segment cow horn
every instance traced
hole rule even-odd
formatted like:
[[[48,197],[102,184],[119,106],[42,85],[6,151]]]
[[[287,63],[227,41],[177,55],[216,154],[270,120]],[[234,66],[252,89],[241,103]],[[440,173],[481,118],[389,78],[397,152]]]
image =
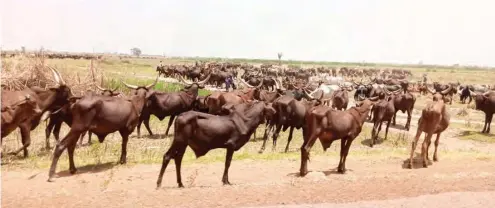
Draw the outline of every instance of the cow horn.
[[[274,80],[276,89],[279,90],[280,88],[279,84],[278,83],[277,79],[276,79],[273,77],[270,78],[273,80]]]
[[[303,90],[303,91],[307,97],[308,96],[310,99],[314,100],[315,99],[312,95],[307,93],[306,90]],[[323,94],[323,93],[322,92],[322,94]]]
[[[490,90],[482,94],[484,97],[488,97],[488,95],[492,92]]]
[[[59,78],[60,84],[62,85],[66,85],[66,83],[63,79],[63,78],[59,72],[55,68],[51,67],[50,67],[57,75]]]
[[[376,97],[367,98],[371,101],[377,101],[379,98],[379,96],[374,96]]]
[[[428,87],[427,85],[426,87],[429,93],[430,92],[431,94],[435,94],[436,92]]]
[[[205,83],[210,79],[211,75],[211,73],[209,74],[208,75],[204,80],[197,82],[198,85],[201,85]]]
[[[52,72],[54,78],[56,83],[59,85],[61,84],[60,77],[59,78],[58,74],[54,68],[50,67],[49,67]]]
[[[138,89],[138,86],[125,83],[123,80],[120,81],[127,87],[131,89]]]
[[[159,78],[159,74],[158,74],[154,82],[144,87],[147,89],[153,88],[157,83],[157,82]]]
[[[250,88],[254,88],[254,86],[253,86],[248,83],[243,79],[241,79],[241,82]]]
[[[189,85],[190,85],[194,83],[186,80],[185,80],[183,76],[182,75],[178,75],[178,76],[181,82],[182,81],[184,84]]]
[[[51,114],[50,111],[46,111],[46,112],[42,114],[41,119],[41,121],[45,121],[49,118]]]
[[[440,92],[442,95],[446,95],[448,93],[452,90],[452,86],[450,85],[448,85],[448,88]]]
[[[94,85],[100,90],[103,91],[107,90],[106,89],[101,87],[95,83]]]

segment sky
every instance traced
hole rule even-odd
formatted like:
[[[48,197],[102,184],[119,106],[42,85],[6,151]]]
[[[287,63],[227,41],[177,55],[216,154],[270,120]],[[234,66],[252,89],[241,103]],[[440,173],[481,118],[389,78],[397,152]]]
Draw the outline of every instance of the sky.
[[[284,54],[283,59],[350,62],[378,62],[414,64],[421,62],[425,64],[451,64],[495,66],[495,1],[486,0],[304,0],[139,0],[0,0],[0,44],[3,49],[19,49],[22,45],[29,49],[39,49],[42,45],[45,49],[78,52],[111,52],[130,53],[130,48],[138,47],[146,54],[177,56],[191,56],[237,58],[261,58],[276,59],[278,51]]]

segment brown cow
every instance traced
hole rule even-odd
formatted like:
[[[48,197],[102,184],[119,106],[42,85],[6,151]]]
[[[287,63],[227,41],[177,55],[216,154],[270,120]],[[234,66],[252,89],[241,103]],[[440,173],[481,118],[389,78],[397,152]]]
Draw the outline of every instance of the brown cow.
[[[57,111],[51,114],[50,115],[48,124],[45,129],[45,149],[51,149],[49,139],[51,133],[53,132],[53,134],[57,143],[59,142],[59,136],[62,123],[66,123],[68,126],[72,126],[72,115],[70,110],[70,106],[77,100],[73,99],[71,102],[63,106]],[[95,84],[98,89],[102,91],[100,95],[107,96],[118,96],[121,94],[118,92],[116,92],[117,88],[111,89],[107,89],[102,87]],[[79,144],[82,145],[83,139],[87,132],[84,132],[81,136],[80,141],[79,139]],[[90,145],[92,144],[91,139],[91,131],[88,134],[88,144]],[[88,94],[89,93],[94,94],[95,92],[89,90],[84,93]]]
[[[204,84],[211,78],[209,74],[204,80],[196,82],[192,82],[185,80],[181,75],[179,78],[183,84],[187,85],[182,91],[176,92],[156,92],[152,93],[144,107],[141,114],[137,127],[137,133],[139,138],[141,136],[140,131],[141,123],[145,123],[144,124],[149,134],[153,136],[149,123],[151,115],[156,116],[161,122],[165,117],[170,116],[167,128],[165,134],[167,136],[169,132],[171,126],[176,116],[182,113],[187,111],[192,110],[194,101],[195,101],[198,94],[198,88],[191,88],[192,85],[197,86],[200,88],[204,88]]]
[[[179,187],[183,187],[181,176],[181,164],[187,145],[192,149],[197,157],[204,156],[209,150],[220,148],[225,148],[227,152],[224,171],[222,181],[224,185],[230,185],[228,177],[228,172],[234,152],[238,150],[248,142],[250,137],[259,125],[264,121],[266,116],[274,113],[274,109],[268,106],[264,102],[258,101],[240,104],[241,108],[247,109],[237,109],[238,104],[234,106],[229,115],[219,116],[192,111],[186,112],[178,116],[174,129],[174,139],[172,144],[168,151],[164,154],[162,166],[157,181],[157,188],[161,186],[162,178],[170,160],[174,159],[176,165],[177,181]]]
[[[91,95],[80,98],[71,108],[73,119],[70,131],[61,142],[57,144],[54,151],[52,163],[50,168],[48,181],[53,181],[53,178],[58,160],[63,151],[67,148],[69,157],[69,173],[74,174],[77,170],[74,164],[74,152],[77,141],[83,132],[90,131],[97,135],[100,142],[103,142],[107,135],[118,130],[122,137],[122,151],[120,159],[121,164],[126,163],[127,147],[128,138],[137,125],[142,110],[147,100],[153,93],[150,89],[155,86],[158,80],[158,75],[154,82],[146,86],[137,86],[128,84],[122,81],[125,86],[133,90],[131,91],[132,95],[127,98],[100,96],[95,96]]]
[[[343,111],[347,109],[349,101],[348,91],[349,92],[353,90],[354,89],[345,87],[339,84],[339,86],[340,88],[333,93],[332,100],[332,108]]]
[[[482,94],[478,94],[470,90],[471,96],[473,96],[475,101],[476,109],[477,110],[483,111],[485,114],[485,123],[483,128],[482,133],[490,133],[490,128],[492,119],[495,112],[495,92],[493,91],[489,91]]]
[[[423,167],[427,167],[429,158],[428,155],[428,150],[431,142],[431,138],[433,134],[437,134],[435,142],[435,148],[433,157],[433,161],[438,161],[437,150],[441,133],[449,126],[450,116],[446,108],[443,98],[451,89],[451,85],[447,89],[441,92],[435,92],[428,88],[428,90],[433,94],[433,101],[427,104],[427,105],[423,110],[421,116],[418,121],[418,125],[417,132],[415,138],[413,142],[409,160],[408,168],[412,168],[413,164],[413,157],[420,135],[421,137],[422,132],[426,133],[425,139],[422,145],[421,153],[423,165]]]
[[[59,72],[53,68],[50,68],[54,77],[56,85],[46,90],[39,87],[33,87],[27,88],[21,91],[16,91],[2,90],[2,105],[8,106],[16,102],[19,97],[23,97],[27,94],[29,94],[34,102],[36,102],[43,114],[35,114],[19,123],[18,126],[20,128],[23,146],[17,150],[11,153],[12,154],[17,155],[20,151],[24,151],[24,158],[28,157],[28,148],[31,143],[30,133],[37,127],[42,119],[42,115],[48,115],[52,111],[56,111],[58,106],[63,106],[68,103],[68,99],[72,94],[71,90],[66,84]]]
[[[309,159],[309,151],[318,138],[322,144],[324,150],[330,147],[333,141],[341,139],[340,161],[338,167],[338,173],[346,173],[345,162],[352,142],[361,132],[363,123],[364,123],[373,104],[374,103],[366,98],[360,105],[359,107],[353,107],[345,111],[338,111],[322,105],[316,107],[308,111],[305,118],[308,127],[306,132],[303,131],[303,135],[304,141],[301,147],[301,160],[300,175],[303,176],[308,173],[307,166],[307,162]]]
[[[373,117],[373,121],[374,125],[372,131],[372,136],[370,144],[370,147],[373,147],[377,139],[378,135],[381,130],[382,125],[385,120],[387,123],[384,140],[385,139],[386,140],[388,135],[388,131],[390,126],[390,124],[395,112],[394,102],[393,97],[389,96],[386,100],[384,95],[383,94],[378,98],[380,99],[372,108]]]
[[[414,95],[412,93],[408,92],[404,93],[405,94],[400,93],[401,89],[391,92],[386,89],[388,88],[383,88],[385,92],[388,96],[392,96],[393,101],[395,110],[393,118],[393,124],[395,127],[396,123],[396,115],[399,110],[403,113],[407,112],[407,120],[405,126],[405,130],[409,131],[412,114],[416,99]]]
[[[28,119],[34,115],[41,114],[41,110],[35,101],[31,99],[30,94],[26,94],[23,99],[19,101],[8,106],[1,106],[1,139],[7,136],[18,127],[20,123],[21,123],[26,119]]]

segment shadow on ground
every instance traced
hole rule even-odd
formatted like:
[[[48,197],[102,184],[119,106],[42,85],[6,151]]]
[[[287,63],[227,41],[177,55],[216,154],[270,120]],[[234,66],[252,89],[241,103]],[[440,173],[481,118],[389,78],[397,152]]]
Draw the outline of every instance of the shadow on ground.
[[[94,164],[78,167],[77,166],[77,171],[75,174],[95,173],[97,173],[105,171],[110,169],[119,164],[115,162],[108,162],[106,163]],[[70,174],[69,170],[65,170],[57,173],[57,176],[60,177],[65,177],[72,176],[72,174]]]
[[[424,168],[422,160],[421,155],[420,153],[415,153],[415,157],[414,155],[413,160],[412,169],[417,169]],[[409,162],[409,158],[405,160],[404,159],[402,166],[403,169],[409,169],[408,166]],[[431,160],[428,160],[427,162],[428,166],[432,165],[433,164]]]

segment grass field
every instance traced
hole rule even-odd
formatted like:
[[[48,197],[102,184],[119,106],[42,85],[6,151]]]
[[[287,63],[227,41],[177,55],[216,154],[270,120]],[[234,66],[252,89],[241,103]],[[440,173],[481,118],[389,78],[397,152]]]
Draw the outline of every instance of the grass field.
[[[110,58],[97,62],[96,67],[106,75],[105,87],[121,86],[120,91],[125,89],[117,82],[121,79],[133,84],[149,84],[156,75],[155,66],[159,63],[160,59],[127,59]],[[153,117],[151,124],[153,131],[161,136],[147,137],[147,133],[143,125],[141,130],[144,137],[139,139],[133,134],[128,145],[128,165],[136,164],[161,163],[163,155],[171,142],[171,136],[167,137],[162,136],[165,131],[168,117],[165,121],[159,121]],[[365,126],[359,137],[353,142],[351,153],[352,157],[373,158],[386,158],[395,157],[404,158],[409,152],[411,138],[411,134],[391,131],[389,135],[389,139],[371,149],[368,147],[371,130],[369,126]],[[302,141],[300,130],[296,130],[289,153],[283,153],[287,140],[288,132],[284,132],[279,136],[277,150],[272,152],[271,137],[264,154],[259,154],[257,150],[261,147],[264,125],[260,125],[257,131],[257,139],[251,141],[233,155],[235,160],[267,160],[288,159],[299,160],[300,155],[299,151]],[[428,73],[430,81],[449,82],[474,83],[487,84],[495,80],[495,71],[480,69],[442,68],[432,67],[428,68],[417,67],[411,68],[413,75],[412,80],[419,80],[423,73]],[[121,138],[117,132],[108,136],[104,143],[100,144],[93,136],[93,145],[80,147],[75,150],[75,162],[78,167],[117,162],[120,155],[120,149]],[[44,132],[45,124],[43,123],[31,133],[32,143],[29,149],[31,154],[29,158],[23,159],[7,156],[2,158],[3,168],[46,168],[50,165],[52,151],[43,150],[45,137]],[[486,143],[495,141],[494,135],[482,135],[475,133],[481,130],[479,122],[483,121],[484,115],[470,106],[459,104],[456,99],[449,109],[453,119],[461,119],[466,122],[459,124],[453,124],[450,128],[467,128],[458,138]],[[47,64],[54,66],[61,72],[62,76],[67,73],[89,73],[90,62],[86,60],[70,60],[48,59]],[[184,158],[185,164],[219,162],[223,161],[225,157],[225,150],[214,150],[198,160],[189,149]],[[441,149],[441,154],[450,157],[456,157],[461,156],[479,158],[492,158],[494,155],[476,151],[470,151],[447,149]],[[20,134],[16,131],[3,140],[3,152],[8,152],[20,146]],[[319,145],[315,144],[312,154],[329,156],[333,159],[338,160],[340,142],[335,142],[327,152],[323,152]],[[176,91],[181,89],[182,85],[161,82],[156,85],[155,89],[161,91]],[[414,115],[418,117],[431,96],[418,96],[415,108]],[[64,170],[68,168],[67,154],[64,153],[59,162],[58,170]],[[192,62],[194,60],[176,60],[164,59],[163,64]],[[65,124],[61,132],[61,138],[67,133],[68,128]],[[209,94],[207,90],[201,90],[200,95]],[[411,123],[417,123],[417,118],[413,118]],[[5,63],[13,60],[5,58]],[[53,147],[54,140],[52,136],[51,142]],[[410,132],[416,132],[413,127]],[[316,65],[314,62],[308,65]],[[405,123],[397,121],[402,125]]]

